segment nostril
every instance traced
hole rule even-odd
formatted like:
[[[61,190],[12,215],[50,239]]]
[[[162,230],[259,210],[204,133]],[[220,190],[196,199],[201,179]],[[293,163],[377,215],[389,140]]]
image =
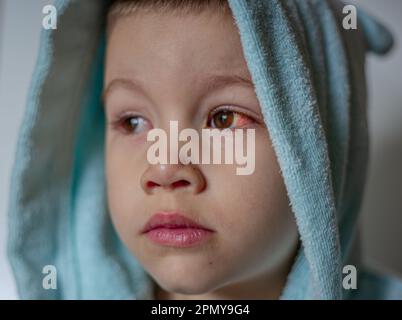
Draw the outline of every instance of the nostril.
[[[191,184],[189,183],[191,182],[189,182],[185,180],[181,180],[177,181],[173,183],[172,184],[172,188],[178,188],[185,187]]]
[[[147,188],[152,189],[155,187],[161,186],[160,185],[152,181],[148,181],[147,184]]]

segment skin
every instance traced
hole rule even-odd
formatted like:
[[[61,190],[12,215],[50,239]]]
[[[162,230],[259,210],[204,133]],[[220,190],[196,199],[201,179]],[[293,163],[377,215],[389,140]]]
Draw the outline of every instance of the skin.
[[[243,55],[239,35],[231,15],[208,10],[182,15],[166,12],[145,12],[140,9],[136,13],[117,19],[109,30],[106,59],[104,100],[107,121],[106,136],[106,168],[108,199],[112,220],[120,238],[154,280],[156,299],[277,299],[282,291],[298,245],[298,233],[278,164]],[[149,165],[147,151],[151,144],[145,137],[151,128],[162,128],[169,133],[169,120],[178,120],[180,129],[193,128],[199,131],[208,127],[208,118],[217,107],[228,105],[236,108],[234,127],[255,128],[255,172],[246,176],[235,175],[237,165],[188,164]],[[179,248],[156,245],[140,232],[150,217],[157,211],[178,211],[207,227],[215,231],[210,239],[199,247]],[[139,117],[141,125],[128,132],[121,121],[122,115]],[[173,183],[181,180],[186,181],[185,185]],[[147,182],[158,184],[151,188]]]

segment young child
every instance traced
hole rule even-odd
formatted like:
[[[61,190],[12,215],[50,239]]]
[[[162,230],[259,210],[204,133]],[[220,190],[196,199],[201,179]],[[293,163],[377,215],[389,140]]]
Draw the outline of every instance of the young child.
[[[390,48],[392,38],[384,28],[360,11],[358,30],[343,30],[341,2],[305,0],[229,1],[119,0],[103,4],[89,0],[84,2],[56,1],[59,17],[58,30],[45,32],[18,150],[10,212],[9,253],[21,298],[248,299],[291,299],[402,298],[402,287],[396,282],[367,273],[353,258],[350,248],[356,240],[353,236],[365,179],[367,159],[367,137],[364,68],[365,51],[385,52]],[[254,171],[248,175],[236,175],[237,164],[171,163],[150,163],[148,155],[152,144],[146,136],[156,127],[169,133],[171,121],[177,121],[179,131],[190,128],[200,133],[203,129],[254,130]],[[42,268],[53,265],[58,274],[54,280]],[[354,267],[348,281],[343,271],[346,265]],[[45,281],[56,281],[56,288],[44,286]]]
[[[240,38],[225,2],[198,2],[182,4],[176,8],[160,7],[156,4],[135,1],[119,3],[111,9],[108,34],[105,76],[105,110],[107,122],[106,141],[107,184],[110,212],[117,230],[122,240],[161,288],[162,297],[175,299],[200,298],[246,298],[275,299],[279,297],[294,258],[298,241],[297,228],[289,206],[286,191],[241,48]],[[192,128],[199,130],[206,128],[255,128],[256,167],[252,175],[236,175],[235,164],[168,164],[150,165],[146,156],[150,144],[146,142],[146,134],[153,126],[168,131],[170,120],[178,120],[179,129]],[[153,214],[163,212],[167,214],[179,213],[214,231],[206,240],[190,249],[156,244],[139,231]],[[182,232],[175,237],[186,237]]]

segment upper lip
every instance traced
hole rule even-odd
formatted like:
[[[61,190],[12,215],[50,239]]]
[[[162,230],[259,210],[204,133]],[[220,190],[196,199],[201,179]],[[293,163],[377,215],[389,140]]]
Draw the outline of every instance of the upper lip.
[[[175,213],[157,212],[151,217],[145,225],[141,232],[145,233],[153,229],[160,228],[194,228],[207,230],[212,232],[212,230],[206,227],[195,222],[191,219],[181,214]]]

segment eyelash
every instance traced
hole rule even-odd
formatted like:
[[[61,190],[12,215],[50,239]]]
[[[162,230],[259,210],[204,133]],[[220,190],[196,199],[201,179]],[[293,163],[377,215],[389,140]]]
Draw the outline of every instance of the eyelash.
[[[131,130],[124,127],[126,121],[132,118],[137,118],[135,117],[141,118],[150,123],[150,121],[144,117],[138,114],[132,113],[124,113],[116,118],[116,119],[111,121],[111,126],[113,130],[119,131],[126,135],[130,135],[135,134]],[[219,112],[226,111],[233,112],[234,114],[248,118],[251,124],[256,124],[261,123],[251,115],[245,112],[238,111],[238,108],[233,106],[228,105],[224,105],[215,108],[209,112],[207,119],[206,127],[208,128],[208,125],[215,115],[216,116]],[[234,127],[230,129],[235,129]]]

